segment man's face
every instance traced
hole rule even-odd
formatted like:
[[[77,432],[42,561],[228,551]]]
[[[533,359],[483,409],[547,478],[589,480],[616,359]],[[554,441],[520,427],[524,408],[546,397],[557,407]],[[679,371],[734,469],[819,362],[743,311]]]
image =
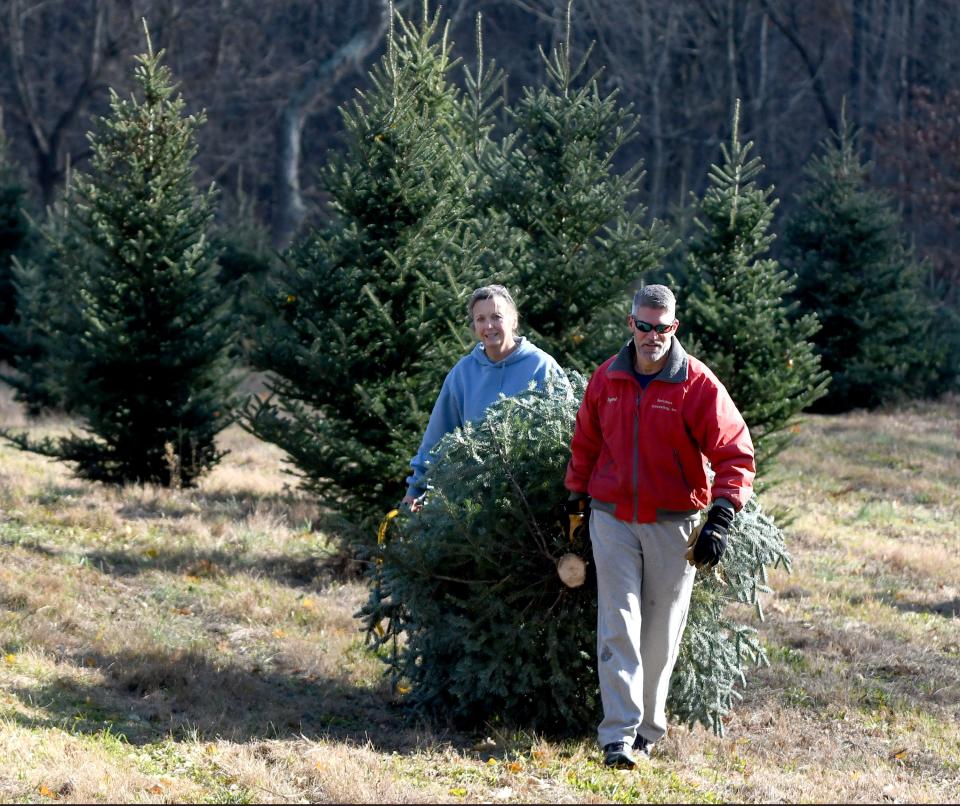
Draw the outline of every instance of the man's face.
[[[669,350],[673,333],[679,323],[675,318],[673,311],[655,308],[641,307],[633,314],[628,317],[628,324],[632,333],[638,361],[643,365],[654,364],[665,356]],[[644,329],[648,325],[652,326],[646,333]],[[664,332],[658,333],[658,325]]]

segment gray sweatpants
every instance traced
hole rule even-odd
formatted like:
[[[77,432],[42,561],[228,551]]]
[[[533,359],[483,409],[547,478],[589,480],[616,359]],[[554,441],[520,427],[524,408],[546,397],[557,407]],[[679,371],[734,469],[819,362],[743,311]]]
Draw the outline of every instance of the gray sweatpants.
[[[640,524],[622,521],[608,513],[594,509],[591,514],[590,531],[598,585],[598,619],[597,642],[599,680],[604,716],[597,733],[601,746],[614,742],[632,743],[637,733],[653,743],[665,734],[667,726],[665,708],[670,680],[686,621],[696,569],[685,561],[686,542],[698,518]]]

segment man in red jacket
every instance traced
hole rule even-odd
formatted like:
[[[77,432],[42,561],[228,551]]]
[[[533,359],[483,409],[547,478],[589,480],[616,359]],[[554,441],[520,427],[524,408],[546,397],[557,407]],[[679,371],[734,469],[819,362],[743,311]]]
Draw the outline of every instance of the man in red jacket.
[[[722,557],[733,516],[750,497],[755,470],[753,446],[746,424],[725,388],[706,365],[686,353],[676,337],[675,297],[667,286],[649,285],[636,293],[628,323],[633,338],[619,352],[600,366],[591,378],[577,417],[565,483],[570,493],[570,514],[591,506],[589,527],[598,582],[598,669],[604,716],[597,733],[607,766],[630,768],[666,733],[666,696],[687,616],[696,567],[713,567]],[[706,521],[690,550],[687,544],[707,507]]]

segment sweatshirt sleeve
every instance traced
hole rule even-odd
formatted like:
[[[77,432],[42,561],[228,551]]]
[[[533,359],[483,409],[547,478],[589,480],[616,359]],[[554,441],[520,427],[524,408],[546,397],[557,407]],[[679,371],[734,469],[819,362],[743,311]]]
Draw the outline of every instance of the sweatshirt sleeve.
[[[432,411],[418,452],[411,460],[412,474],[406,478],[408,495],[415,497],[422,495],[426,490],[424,479],[432,450],[446,434],[464,425],[464,409],[463,392],[457,382],[458,368],[456,365],[447,375]]]

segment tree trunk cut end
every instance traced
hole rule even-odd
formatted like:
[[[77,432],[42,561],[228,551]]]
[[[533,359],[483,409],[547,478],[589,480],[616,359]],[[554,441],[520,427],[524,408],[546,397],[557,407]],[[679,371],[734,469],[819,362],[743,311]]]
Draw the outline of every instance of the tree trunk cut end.
[[[561,580],[567,587],[574,588],[582,586],[586,579],[586,562],[580,557],[572,553],[566,553],[557,561],[557,571]]]

